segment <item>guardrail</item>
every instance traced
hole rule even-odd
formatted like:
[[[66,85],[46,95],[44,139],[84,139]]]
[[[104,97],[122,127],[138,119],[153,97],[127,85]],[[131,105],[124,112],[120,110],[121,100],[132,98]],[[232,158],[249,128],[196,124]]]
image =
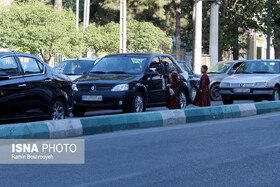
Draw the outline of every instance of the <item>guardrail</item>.
[[[211,107],[186,109],[184,110],[169,110],[153,112],[137,113],[124,114],[100,116],[92,117],[68,119],[55,121],[45,121],[14,124],[4,125],[0,125],[0,139],[51,139],[72,137],[97,134],[124,130],[150,128],[155,127],[183,124],[202,121],[215,120],[233,118],[244,117],[267,113],[280,111],[280,101],[274,101],[270,102],[266,102],[242,104],[217,106]]]

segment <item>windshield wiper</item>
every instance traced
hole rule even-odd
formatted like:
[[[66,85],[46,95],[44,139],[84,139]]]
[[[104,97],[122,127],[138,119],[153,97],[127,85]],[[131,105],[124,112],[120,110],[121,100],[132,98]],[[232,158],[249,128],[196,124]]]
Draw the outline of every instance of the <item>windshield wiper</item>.
[[[111,74],[109,73],[114,74],[129,74],[127,72],[121,71],[112,71],[107,73]]]
[[[89,73],[103,74],[106,74],[106,72],[102,71],[93,71]]]
[[[253,74],[250,72],[236,72],[236,74]]]
[[[255,71],[252,73],[261,73],[268,74],[272,74],[274,72],[261,71]]]

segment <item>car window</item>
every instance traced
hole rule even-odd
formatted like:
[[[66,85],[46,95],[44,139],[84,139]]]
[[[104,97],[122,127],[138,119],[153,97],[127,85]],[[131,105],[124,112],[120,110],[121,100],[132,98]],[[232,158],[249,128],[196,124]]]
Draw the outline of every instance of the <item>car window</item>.
[[[240,65],[240,66],[236,72],[238,74],[250,74],[254,73],[254,74],[258,73],[263,74],[271,74],[280,73],[279,68],[280,70],[279,62],[277,61],[247,61]]]
[[[167,68],[169,64],[172,64],[176,69],[178,73],[182,73],[181,69],[179,68],[177,64],[172,61],[169,57],[165,56],[164,55],[161,59],[161,60],[165,67],[165,68],[167,72]]]
[[[16,62],[14,57],[4,57],[0,59],[0,71],[5,73],[9,75],[10,77],[19,76],[20,74],[19,70],[18,65]]]
[[[208,74],[221,74],[227,72],[227,71],[231,65],[233,63],[231,62],[221,62],[216,64],[212,66],[211,65],[208,71]]]
[[[121,56],[111,56],[102,58],[92,69],[90,72],[92,73],[96,73],[121,74],[138,74],[142,73],[147,64],[147,57],[129,56],[125,56],[119,55]]]
[[[81,75],[85,72],[88,72],[91,68],[95,62],[95,60],[66,60],[68,61],[64,61],[55,66],[54,69],[56,71],[59,73],[69,75]]]
[[[183,62],[178,62],[179,64],[182,68],[184,70],[190,75],[193,74],[193,73],[187,65]]]
[[[155,71],[161,75],[165,74],[165,69],[164,65],[160,62],[152,61],[152,63],[151,63],[149,68],[148,71]]]
[[[241,61],[241,63],[237,63],[230,69],[233,70],[237,70],[242,63]]]
[[[24,74],[31,74],[42,73],[43,71],[42,65],[40,68],[39,62],[36,62],[38,61],[34,59],[29,57],[19,57],[20,62],[24,71]]]

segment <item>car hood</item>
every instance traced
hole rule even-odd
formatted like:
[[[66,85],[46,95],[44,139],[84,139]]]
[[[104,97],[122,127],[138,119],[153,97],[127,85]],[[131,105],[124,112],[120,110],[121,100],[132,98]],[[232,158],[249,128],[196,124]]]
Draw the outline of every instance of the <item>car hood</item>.
[[[279,77],[279,74],[235,74],[223,79],[223,82],[238,83],[251,83],[260,82],[264,82],[268,81],[277,77]]]
[[[122,74],[91,74],[89,75],[85,75],[75,80],[75,83],[86,83],[88,82],[93,83],[91,82],[100,83],[109,83],[111,84],[128,83],[131,81],[132,81],[138,77],[140,75]]]
[[[74,81],[83,75],[68,75],[69,78],[73,81]]]
[[[210,80],[218,79],[222,79],[230,75],[224,73],[222,74],[207,74]]]

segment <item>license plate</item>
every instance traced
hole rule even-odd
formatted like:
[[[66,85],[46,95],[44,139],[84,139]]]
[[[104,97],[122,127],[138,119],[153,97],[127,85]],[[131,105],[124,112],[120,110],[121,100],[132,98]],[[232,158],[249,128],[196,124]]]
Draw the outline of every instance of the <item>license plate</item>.
[[[250,89],[234,89],[234,92],[237,93],[250,93]]]
[[[81,98],[82,101],[102,101],[103,99],[103,97],[101,96],[87,95],[83,95]]]

